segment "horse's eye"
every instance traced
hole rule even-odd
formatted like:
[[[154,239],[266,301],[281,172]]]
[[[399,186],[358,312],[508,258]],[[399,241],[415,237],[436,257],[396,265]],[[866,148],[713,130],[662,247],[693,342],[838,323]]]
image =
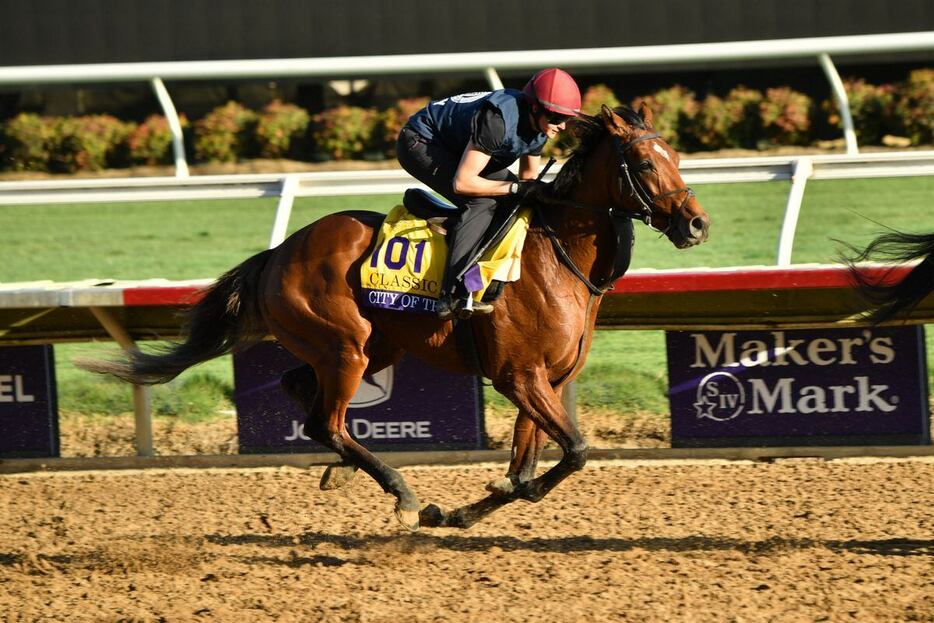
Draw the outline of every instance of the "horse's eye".
[[[650,171],[654,170],[654,166],[651,160],[644,160],[639,163],[639,171]]]

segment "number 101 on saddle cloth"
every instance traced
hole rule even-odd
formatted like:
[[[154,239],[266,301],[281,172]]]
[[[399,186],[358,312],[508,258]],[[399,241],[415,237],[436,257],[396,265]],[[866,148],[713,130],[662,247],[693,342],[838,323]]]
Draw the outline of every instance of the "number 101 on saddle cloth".
[[[447,247],[445,237],[431,229],[427,221],[412,214],[402,204],[390,210],[381,227],[376,246],[369,259],[361,266],[362,304],[369,307],[434,314],[436,301],[439,296],[446,263]],[[501,241],[483,254],[478,262],[466,272],[464,281],[475,301],[480,301],[488,288],[494,281],[507,282],[519,280],[520,274],[520,257],[531,217],[531,209],[520,210],[515,221]]]

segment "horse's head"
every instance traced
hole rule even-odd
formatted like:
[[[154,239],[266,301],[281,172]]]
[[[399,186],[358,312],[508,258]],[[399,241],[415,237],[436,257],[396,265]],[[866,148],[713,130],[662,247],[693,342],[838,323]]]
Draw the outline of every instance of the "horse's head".
[[[664,233],[677,248],[684,248],[700,244],[707,239],[710,219],[698,202],[692,189],[686,186],[679,172],[679,155],[652,128],[652,111],[643,103],[637,115],[627,108],[610,109],[604,105],[600,117],[610,137],[618,161],[617,182],[611,192],[614,204],[639,218],[652,227]]]

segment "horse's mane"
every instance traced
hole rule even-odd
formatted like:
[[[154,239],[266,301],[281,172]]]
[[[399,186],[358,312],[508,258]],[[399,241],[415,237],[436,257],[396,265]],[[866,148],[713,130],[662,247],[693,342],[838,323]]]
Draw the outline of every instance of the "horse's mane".
[[[563,165],[553,184],[553,193],[559,197],[566,197],[574,186],[580,182],[584,163],[590,154],[607,134],[607,130],[601,117],[582,114],[573,120],[571,127],[571,132],[579,143],[568,160]],[[624,119],[628,124],[641,129],[646,129],[643,120],[634,110],[627,106],[620,106],[613,109],[615,113]]]

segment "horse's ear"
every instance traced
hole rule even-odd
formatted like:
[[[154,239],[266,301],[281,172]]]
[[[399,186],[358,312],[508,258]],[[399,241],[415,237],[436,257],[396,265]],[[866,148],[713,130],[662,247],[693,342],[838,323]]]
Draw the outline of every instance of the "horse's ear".
[[[642,119],[644,123],[648,128],[652,128],[653,116],[652,110],[649,107],[645,101],[642,101],[639,110],[639,114]]]
[[[604,123],[608,130],[623,134],[627,134],[631,132],[632,128],[626,121],[606,105],[601,105],[601,116]]]

